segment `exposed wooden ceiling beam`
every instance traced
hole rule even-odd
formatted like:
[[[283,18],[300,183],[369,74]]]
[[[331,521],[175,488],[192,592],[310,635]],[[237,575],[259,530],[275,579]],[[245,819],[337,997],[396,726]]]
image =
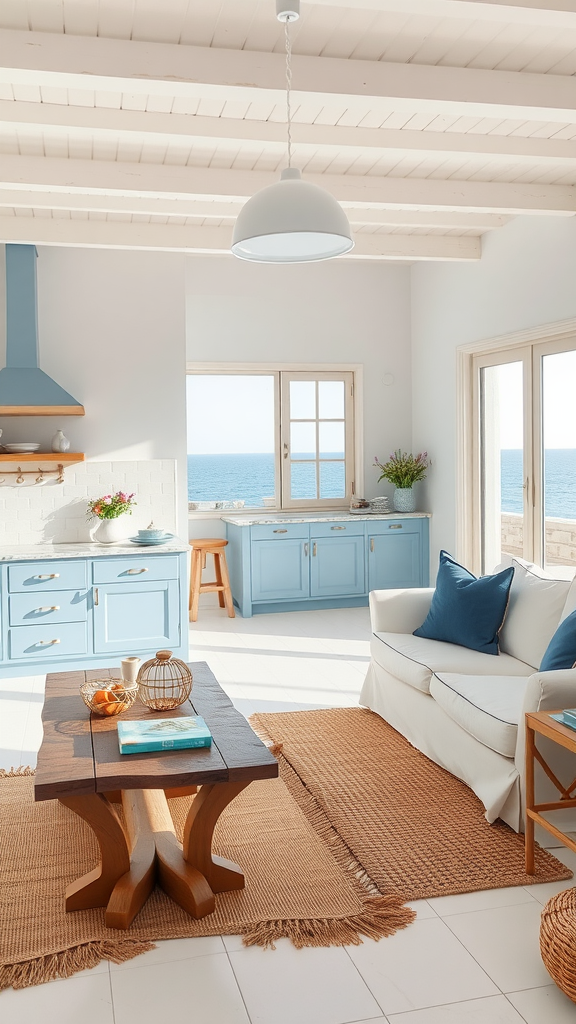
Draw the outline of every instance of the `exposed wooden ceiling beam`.
[[[274,173],[138,163],[62,159],[4,154],[2,158],[2,178],[0,188],[67,193],[134,195],[147,198],[245,200],[260,189],[279,180]],[[576,190],[574,186],[387,177],[321,174],[309,174],[305,179],[326,188],[340,201],[350,205],[381,206],[388,209],[439,209],[447,211],[493,213],[502,215],[537,214],[574,215],[576,211]]]
[[[97,90],[132,91],[136,82],[155,94],[198,96],[226,100],[258,101],[268,97],[275,103],[284,91],[284,56],[280,53],[255,52],[89,37],[77,37],[64,34],[2,30],[0,34],[0,81]],[[335,96],[345,100],[348,110],[366,109],[367,100],[372,109],[403,109],[486,116],[567,122],[576,121],[576,91],[571,76],[563,76],[384,62],[323,57],[293,56],[294,103],[313,96],[322,102],[333,103]]]
[[[166,225],[0,216],[0,241],[10,242],[104,248],[147,249],[221,255],[230,253],[231,229],[224,227],[191,227],[170,224]],[[481,252],[480,240],[474,237],[395,235],[358,235],[354,250],[345,257],[357,260],[449,260],[460,261],[479,260]]]
[[[304,5],[310,2],[317,5],[376,11],[385,13],[420,14],[430,17],[447,18],[513,23],[552,27],[576,27],[576,0],[304,0]]]
[[[32,124],[45,132],[67,130],[80,137],[107,139],[145,134],[148,141],[209,143],[224,140],[240,145],[248,143],[279,147],[283,151],[286,144],[286,126],[279,122],[98,107],[85,107],[33,102],[0,100],[0,121],[15,130],[28,130]],[[294,145],[312,148],[328,147],[339,153],[347,147],[397,153],[399,158],[417,153],[425,157],[461,155],[508,159],[531,162],[544,160],[573,165],[576,158],[576,140],[516,137],[467,133],[402,130],[296,123],[291,127]]]
[[[160,216],[183,216],[217,220],[236,217],[242,208],[243,201],[199,201],[194,199],[146,198],[127,196],[83,194],[73,194],[6,189],[0,188],[0,208],[7,208],[85,212],[136,214]],[[469,230],[479,233],[504,226],[510,218],[488,213],[459,213],[440,211],[422,211],[390,210],[351,206],[343,204],[352,225],[377,225],[385,227],[427,227]]]

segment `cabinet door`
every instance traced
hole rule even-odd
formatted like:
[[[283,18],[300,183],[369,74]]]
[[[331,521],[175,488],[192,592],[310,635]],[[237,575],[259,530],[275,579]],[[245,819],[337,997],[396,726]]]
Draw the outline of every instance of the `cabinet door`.
[[[398,533],[391,531],[386,533],[369,535],[369,552],[368,556],[369,576],[369,590],[417,587],[422,586],[422,544],[420,531],[410,532],[404,529]]]
[[[165,647],[180,647],[179,610],[179,585],[177,580],[112,584],[94,586],[94,650],[96,654],[119,652],[124,653],[152,651]]]
[[[313,598],[326,597],[353,596],[365,594],[365,582],[364,535],[354,536],[320,537],[311,537],[311,571],[310,575],[311,583],[310,593]]]
[[[309,598],[308,559],[309,545],[307,539],[288,537],[281,540],[253,540],[251,556],[252,564],[252,601],[292,600]]]

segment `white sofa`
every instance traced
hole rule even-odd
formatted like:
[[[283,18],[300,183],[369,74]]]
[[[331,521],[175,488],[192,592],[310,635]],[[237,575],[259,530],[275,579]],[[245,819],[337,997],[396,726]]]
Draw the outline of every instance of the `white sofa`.
[[[507,559],[515,568],[507,614],[500,635],[500,654],[496,657],[453,644],[413,636],[413,631],[423,623],[430,606],[434,589],[373,591],[369,596],[372,629],[371,660],[359,702],[376,712],[432,760],[462,780],[480,797],[488,822],[501,818],[517,831],[524,830],[524,713],[576,706],[576,669],[540,673],[537,668],[559,623],[576,607],[576,580],[556,579],[521,559]],[[576,776],[576,758],[561,748],[539,738],[538,745],[560,779],[566,784]],[[558,799],[557,792],[538,767],[536,783],[536,800]],[[561,827],[576,828],[574,811],[564,810],[552,819]]]

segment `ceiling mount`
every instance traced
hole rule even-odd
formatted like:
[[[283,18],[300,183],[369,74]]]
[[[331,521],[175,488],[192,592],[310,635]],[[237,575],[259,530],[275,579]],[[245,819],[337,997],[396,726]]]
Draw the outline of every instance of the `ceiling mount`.
[[[300,13],[300,0],[276,0],[276,15],[278,20],[284,23],[292,22],[298,20]]]

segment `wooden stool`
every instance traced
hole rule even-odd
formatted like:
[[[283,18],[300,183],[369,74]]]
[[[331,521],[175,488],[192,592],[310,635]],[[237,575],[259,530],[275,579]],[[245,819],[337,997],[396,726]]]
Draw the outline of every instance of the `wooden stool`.
[[[193,622],[197,621],[199,598],[202,593],[211,592],[217,592],[220,607],[226,607],[229,617],[235,617],[233,602],[224,548],[228,544],[228,540],[217,538],[197,539],[190,541],[192,553],[190,581],[189,618]],[[206,566],[206,558],[207,554],[213,554],[216,579],[214,583],[202,583],[202,571]]]

